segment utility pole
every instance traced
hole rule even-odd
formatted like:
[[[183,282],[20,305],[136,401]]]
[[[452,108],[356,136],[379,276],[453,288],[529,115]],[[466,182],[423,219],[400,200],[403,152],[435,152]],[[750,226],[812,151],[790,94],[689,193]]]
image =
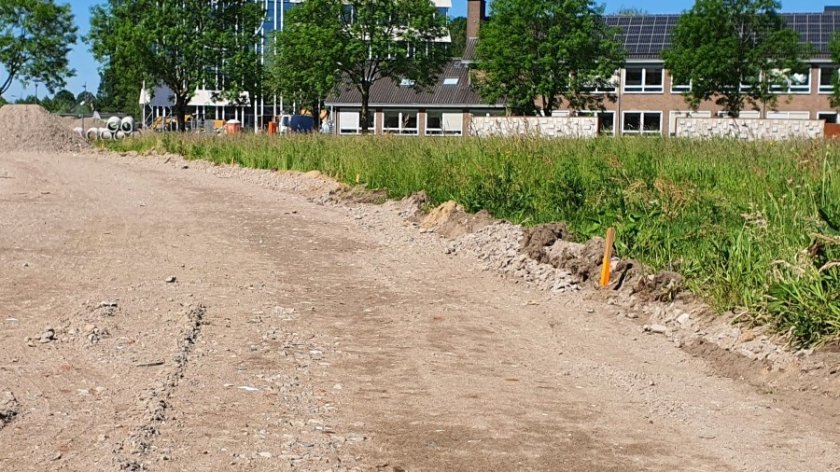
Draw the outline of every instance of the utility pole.
[[[84,119],[85,111],[84,109],[86,105],[87,95],[87,90],[86,81],[83,85],[83,99],[81,102],[81,121],[83,133],[86,137],[86,132],[84,123]]]

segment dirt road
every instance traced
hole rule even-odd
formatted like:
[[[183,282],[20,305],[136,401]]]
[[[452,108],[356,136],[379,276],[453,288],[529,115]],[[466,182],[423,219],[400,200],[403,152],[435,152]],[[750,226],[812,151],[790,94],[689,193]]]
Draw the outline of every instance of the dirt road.
[[[265,173],[246,180],[178,159],[22,154],[3,154],[0,161],[0,408],[6,398],[6,425],[0,431],[0,470],[186,470],[357,470],[748,471],[840,470],[838,408],[829,401],[806,406],[788,393],[765,391],[716,375],[714,368],[663,339],[642,334],[635,323],[615,316],[615,309],[574,295],[549,295],[483,270],[475,259],[445,254],[446,242],[404,224],[394,207],[321,205],[306,198],[331,185],[312,178]]]

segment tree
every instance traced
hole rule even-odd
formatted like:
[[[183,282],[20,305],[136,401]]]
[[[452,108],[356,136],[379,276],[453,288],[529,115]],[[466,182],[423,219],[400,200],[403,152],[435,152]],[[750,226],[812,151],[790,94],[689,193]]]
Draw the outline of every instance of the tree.
[[[833,74],[832,81],[833,87],[832,94],[830,97],[830,103],[833,108],[840,108],[840,74],[836,68]],[[829,43],[829,48],[833,63],[840,63],[840,32],[836,32]]]
[[[261,66],[254,46],[263,15],[262,4],[248,0],[229,0],[222,2],[209,2],[205,0],[110,0],[107,6],[94,8],[90,38],[96,56],[107,61],[102,76],[108,80],[104,96],[128,94],[126,76],[133,77],[133,86],[138,93],[144,79],[167,86],[172,92],[172,99],[180,130],[185,130],[186,115],[189,101],[199,87],[222,88],[219,98],[238,99],[245,90],[256,96],[261,84]]]
[[[293,9],[286,30],[278,35],[278,48],[296,51],[297,58],[293,60],[293,65],[314,64],[299,75],[309,89],[327,76],[335,80],[331,85],[357,88],[361,96],[362,108],[361,132],[367,133],[369,129],[368,117],[371,86],[382,79],[411,80],[418,89],[433,84],[443,66],[449,60],[446,48],[435,41],[445,35],[445,17],[438,15],[433,3],[428,0],[307,0]],[[278,60],[277,68],[284,67]],[[308,93],[320,93],[315,89]]]
[[[51,99],[45,99],[43,105],[47,110],[53,113],[67,113],[72,111],[77,105],[75,96],[72,92],[65,90],[61,90],[54,95]]]
[[[69,66],[68,55],[72,45],[76,42],[76,27],[69,5],[56,5],[53,0],[0,0],[0,63],[7,74],[5,79],[0,84],[0,97],[7,91],[15,79],[25,82],[33,81],[44,84],[50,93],[65,85],[65,79],[75,73]]]
[[[145,71],[143,66],[137,59],[137,50],[135,46],[142,32],[135,30],[135,21],[142,13],[139,3],[129,0],[109,0],[106,5],[96,5],[91,10],[91,29],[87,39],[91,43],[94,56],[102,65],[100,69],[100,81],[97,100],[99,107],[102,111],[138,113],[140,90],[144,80],[151,80],[151,76]]]
[[[328,22],[310,21],[319,15],[339,14],[332,3],[313,1],[290,10],[287,15],[284,30],[275,33],[273,52],[269,58],[268,71],[268,89],[277,96],[282,96],[285,100],[310,105],[316,121],[320,119],[319,109],[323,99],[336,89],[341,77],[338,67],[338,59],[341,53],[339,44],[340,38],[333,25]]]
[[[624,47],[615,39],[618,31],[607,26],[603,17],[603,9],[590,0],[497,0],[492,3],[493,13],[489,21],[482,27],[477,48],[480,94],[485,100],[493,102],[503,99],[517,113],[531,113],[538,109],[547,116],[566,100],[572,110],[588,109],[602,107],[604,95],[590,93],[596,87],[605,88],[625,59]]]
[[[616,15],[621,16],[644,16],[650,14],[646,10],[636,7],[629,7],[621,6],[615,13]]]
[[[88,91],[83,91],[76,96],[75,100],[78,105],[84,103],[87,109],[95,108],[98,104],[98,98],[92,93]]]
[[[450,56],[454,58],[462,58],[466,45],[466,27],[467,21],[465,17],[457,17],[450,20],[448,25],[449,34],[451,39],[450,46]]]
[[[732,116],[737,116],[747,103],[756,109],[775,106],[779,90],[786,90],[790,81],[795,80],[796,75],[808,72],[807,60],[811,48],[801,46],[798,34],[786,26],[778,11],[780,4],[775,0],[697,0],[692,9],[682,15],[673,32],[671,48],[664,53],[665,67],[670,70],[675,83],[690,84],[690,91],[684,96],[691,107],[696,109],[701,102],[712,99]]]

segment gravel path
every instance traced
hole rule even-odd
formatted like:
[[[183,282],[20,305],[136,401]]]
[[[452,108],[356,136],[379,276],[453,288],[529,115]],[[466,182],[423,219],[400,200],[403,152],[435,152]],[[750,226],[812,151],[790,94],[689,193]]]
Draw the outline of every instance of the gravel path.
[[[481,259],[475,235],[454,245],[405,221],[406,206],[396,201],[382,206],[333,204],[327,195],[336,185],[313,176],[261,172],[158,157],[6,153],[0,156],[0,398],[0,470],[313,470],[381,470],[746,471],[839,470],[840,457],[837,401],[782,391],[765,391],[719,375],[719,367],[686,353],[665,338],[641,334],[638,323],[581,294],[561,273],[549,272],[528,284],[515,282]],[[513,272],[528,262],[514,260]]]

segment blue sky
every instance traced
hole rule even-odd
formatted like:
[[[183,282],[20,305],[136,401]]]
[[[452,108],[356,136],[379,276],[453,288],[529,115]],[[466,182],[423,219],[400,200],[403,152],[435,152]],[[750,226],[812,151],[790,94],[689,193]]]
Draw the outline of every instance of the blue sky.
[[[68,80],[67,88],[77,95],[86,83],[88,91],[96,92],[99,83],[98,70],[99,65],[92,57],[88,45],[80,42],[73,49],[70,56],[71,65],[76,71],[76,76]],[[606,0],[605,5],[608,13],[623,8],[639,8],[651,13],[673,13],[682,11],[688,8],[694,3],[690,0]],[[87,34],[89,28],[90,10],[92,6],[103,2],[99,0],[59,0],[59,3],[70,3],[78,25],[80,36]],[[782,0],[783,11],[822,11],[825,5],[840,4],[840,0]],[[4,96],[8,100],[13,101],[18,97],[36,94],[34,83],[25,88],[19,83],[15,83]],[[464,16],[466,9],[466,0],[453,0],[452,16]],[[39,96],[44,96],[46,92],[43,87],[39,87]]]

